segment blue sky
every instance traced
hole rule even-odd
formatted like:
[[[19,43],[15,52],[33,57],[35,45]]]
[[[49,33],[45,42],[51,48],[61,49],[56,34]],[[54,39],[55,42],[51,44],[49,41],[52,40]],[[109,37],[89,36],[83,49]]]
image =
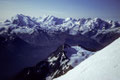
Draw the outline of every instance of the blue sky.
[[[23,14],[31,16],[35,16],[36,17],[46,15],[52,15],[60,17],[67,17],[80,18],[84,18],[82,17],[86,18],[90,17],[92,18],[99,17],[104,19],[115,20],[119,20],[120,22],[120,0],[0,0],[0,21],[4,20],[13,16],[17,14]]]

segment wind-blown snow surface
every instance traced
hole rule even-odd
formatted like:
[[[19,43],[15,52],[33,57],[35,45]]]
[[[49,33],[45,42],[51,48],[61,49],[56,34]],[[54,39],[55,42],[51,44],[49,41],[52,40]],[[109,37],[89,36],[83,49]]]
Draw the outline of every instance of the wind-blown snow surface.
[[[59,78],[53,80],[120,80],[120,50],[119,52],[120,48],[120,38],[118,39],[108,46],[100,51],[99,51],[94,55],[84,61],[72,70],[68,72],[68,73],[63,76]]]
[[[95,53],[96,52],[93,52],[86,50],[79,46],[72,46],[69,48],[65,49],[67,57],[71,60],[68,62],[68,65],[72,65],[70,66],[75,67],[76,66],[87,58]]]

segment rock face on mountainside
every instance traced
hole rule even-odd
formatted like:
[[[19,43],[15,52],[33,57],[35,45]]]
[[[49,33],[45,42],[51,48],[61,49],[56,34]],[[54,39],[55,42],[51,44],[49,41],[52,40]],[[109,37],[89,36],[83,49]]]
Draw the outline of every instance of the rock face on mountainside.
[[[48,56],[48,58],[38,63],[36,66],[32,67],[26,68],[22,71],[16,76],[15,80],[44,80],[48,79],[49,80],[60,76],[61,75],[65,74],[68,70],[72,69],[72,66],[70,65],[68,65],[69,59],[66,55],[65,53],[66,53],[64,49],[68,47],[67,45],[63,45],[61,46],[54,52]]]
[[[95,53],[86,50],[80,47],[76,46],[70,46],[66,44],[63,45],[62,44],[59,48],[58,46],[58,49],[49,55],[48,58],[40,62],[35,66],[34,67],[30,67],[26,68],[17,75],[16,76],[14,80],[53,80],[51,79],[56,78],[62,75],[63,75],[71,69],[77,65],[90,56],[94,54]]]
[[[120,46],[120,38],[116,40],[112,43],[103,49],[97,52],[96,53],[96,54],[87,59],[73,69],[66,74],[58,78],[54,79],[55,80],[119,80],[120,78],[120,50],[119,52]]]
[[[46,60],[50,54],[57,50],[60,45],[67,44],[69,45],[71,50],[73,51],[72,53],[70,49],[69,51],[68,53],[70,54],[66,54],[68,58],[72,60],[72,61],[67,62],[73,67],[77,65],[82,61],[88,57],[90,56],[90,54],[84,50],[79,54],[77,49],[81,49],[82,48],[93,52],[97,51],[103,48],[109,44],[120,36],[120,22],[111,21],[103,20],[99,18],[92,19],[90,18],[85,19],[83,18],[79,19],[67,18],[65,19],[52,16],[47,16],[36,18],[32,18],[28,16],[26,16],[22,14],[19,14],[11,18],[11,20],[7,20],[1,23],[0,24],[0,61],[2,64],[2,66],[0,66],[0,77],[6,76],[8,77],[14,75],[20,71],[22,69],[29,66],[32,66],[41,61],[45,62],[46,65],[49,65],[48,61]],[[30,68],[26,70],[32,70],[34,67]],[[81,53],[85,51],[86,55]],[[48,75],[49,74],[45,74],[45,76]],[[50,73],[51,75],[54,73]],[[71,54],[75,53],[74,54],[74,55]]]

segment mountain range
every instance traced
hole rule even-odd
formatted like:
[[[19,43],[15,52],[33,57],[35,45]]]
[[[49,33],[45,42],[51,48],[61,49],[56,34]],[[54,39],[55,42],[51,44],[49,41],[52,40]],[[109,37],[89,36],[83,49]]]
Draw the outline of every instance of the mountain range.
[[[89,18],[85,19],[85,18],[76,19],[70,18],[65,18],[67,19],[50,16],[46,16],[37,18],[23,15],[24,14],[18,14],[9,20],[0,23],[0,63],[1,61],[2,65],[0,68],[1,72],[0,73],[1,77],[9,77],[15,75],[20,72],[20,74],[17,75],[17,78],[24,80],[31,78],[30,80],[39,79],[54,78],[59,76],[65,73],[69,70],[73,68],[81,62],[98,51],[102,49],[120,36],[120,22],[116,21],[113,21],[103,20],[99,18],[93,18],[95,19]],[[46,72],[43,76],[39,77],[39,75],[47,70],[50,72]],[[53,59],[55,59],[55,61],[51,62],[49,62]],[[21,72],[19,71],[23,69],[25,69]],[[63,47],[67,45],[67,48]],[[28,72],[31,75],[27,75]],[[43,66],[46,67],[44,70]],[[31,68],[26,68],[26,67],[30,67]],[[43,71],[39,70],[43,69]],[[38,63],[37,65],[35,64]],[[62,69],[65,68],[64,70]]]

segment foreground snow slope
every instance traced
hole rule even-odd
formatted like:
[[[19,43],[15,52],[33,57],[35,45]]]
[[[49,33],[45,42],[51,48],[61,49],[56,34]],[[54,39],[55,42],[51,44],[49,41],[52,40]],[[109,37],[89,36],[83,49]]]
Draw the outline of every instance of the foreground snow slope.
[[[65,75],[57,79],[54,80],[120,80],[120,50],[119,52],[120,48],[120,38],[118,39],[108,46],[100,51],[97,52],[97,53],[86,60],[84,61],[72,70],[70,71]]]

